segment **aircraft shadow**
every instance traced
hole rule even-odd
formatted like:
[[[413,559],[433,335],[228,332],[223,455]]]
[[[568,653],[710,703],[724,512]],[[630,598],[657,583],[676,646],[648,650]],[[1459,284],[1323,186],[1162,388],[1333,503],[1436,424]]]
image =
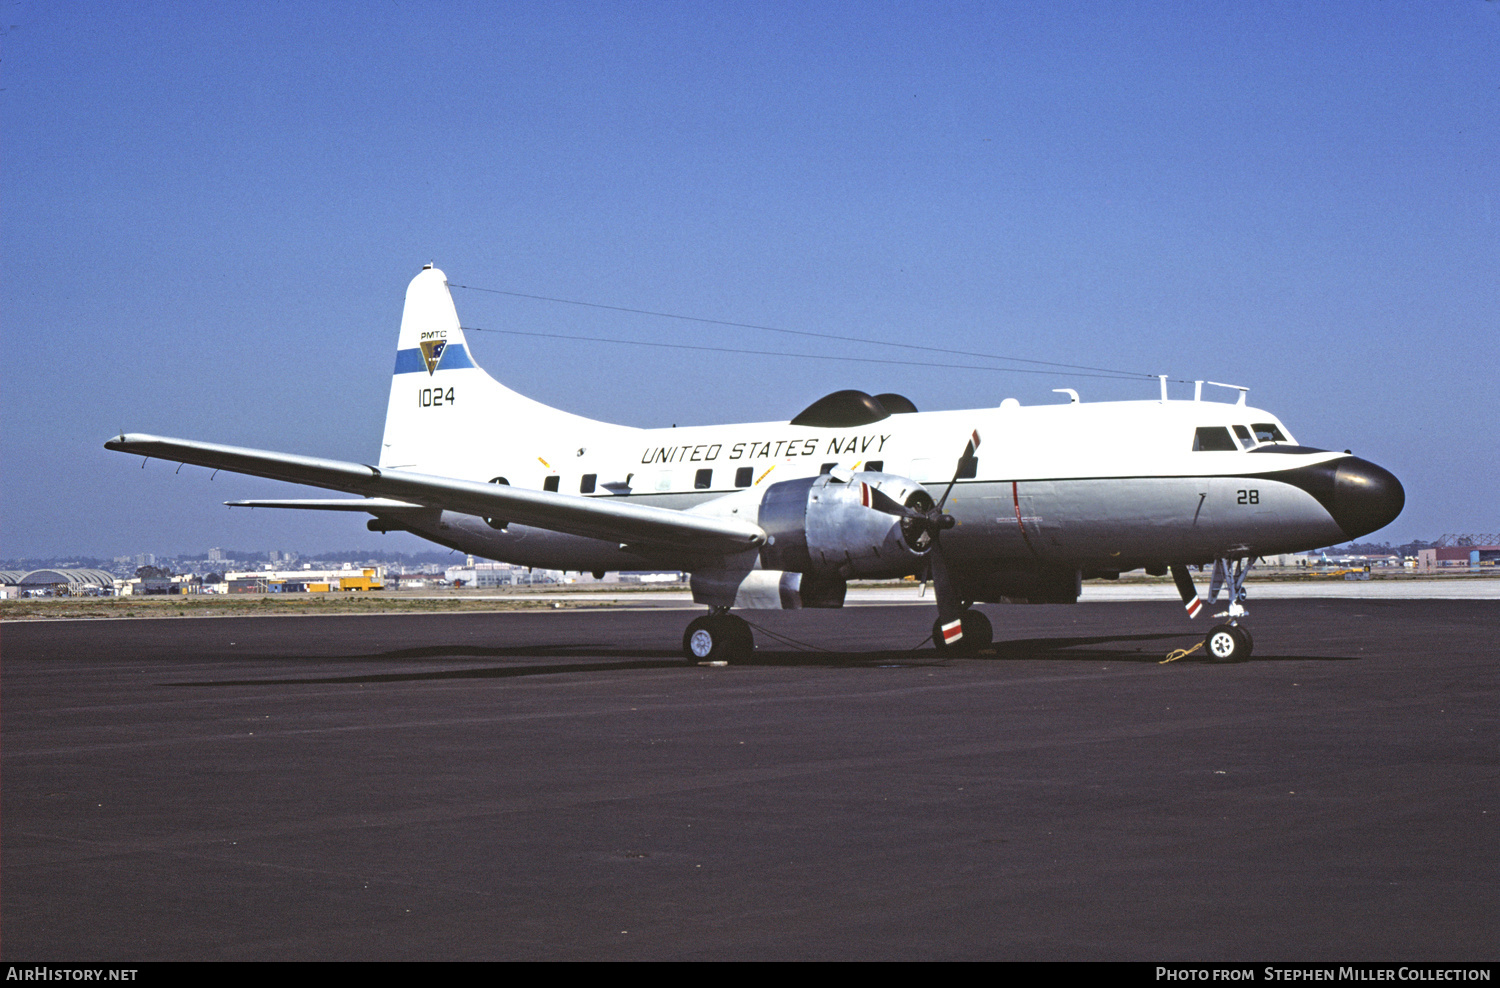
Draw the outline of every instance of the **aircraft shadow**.
[[[531,663],[477,668],[358,673],[346,675],[309,677],[288,676],[170,683],[165,685],[195,687],[356,684],[521,678],[533,676],[639,670],[692,669],[699,666],[687,663],[676,650],[619,648],[593,642],[552,645],[480,646],[438,645],[345,656],[284,656],[278,661],[341,662],[399,661],[416,659],[515,658],[591,659],[595,661]],[[751,658],[733,663],[741,667],[791,667],[874,668],[940,666],[955,661],[1048,661],[1159,664],[1172,649],[1160,644],[1172,642],[1187,648],[1196,642],[1178,633],[1039,638],[999,641],[966,655],[940,655],[925,642],[912,649],[850,652],[776,643],[777,647],[759,646]],[[1289,661],[1355,661],[1349,656],[1253,655],[1248,662]],[[1200,651],[1178,661],[1206,662]]]
[[[1161,663],[1170,652],[1183,648],[1191,648],[1202,640],[1199,636],[1179,633],[1021,639],[996,642],[979,650],[969,658],[1017,660],[1117,661],[1148,663]],[[1247,662],[1284,661],[1353,661],[1352,657],[1342,656],[1270,655],[1252,654]],[[1130,650],[1100,647],[1113,644],[1129,644],[1136,642],[1176,642],[1164,652],[1159,644],[1155,649],[1139,646]],[[1209,662],[1200,649],[1176,661]]]

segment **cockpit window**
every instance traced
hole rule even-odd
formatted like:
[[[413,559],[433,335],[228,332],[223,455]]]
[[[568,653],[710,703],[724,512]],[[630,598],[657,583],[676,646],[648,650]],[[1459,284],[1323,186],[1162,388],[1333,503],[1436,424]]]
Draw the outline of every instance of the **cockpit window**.
[[[1196,430],[1193,451],[1236,451],[1238,447],[1228,428],[1221,426],[1217,427],[1200,427]]]
[[[1256,423],[1252,427],[1258,440],[1263,443],[1268,442],[1284,443],[1289,441],[1275,423]]]
[[[1248,449],[1256,445],[1256,440],[1252,437],[1249,429],[1241,424],[1233,426],[1235,434],[1239,439],[1244,448]]]

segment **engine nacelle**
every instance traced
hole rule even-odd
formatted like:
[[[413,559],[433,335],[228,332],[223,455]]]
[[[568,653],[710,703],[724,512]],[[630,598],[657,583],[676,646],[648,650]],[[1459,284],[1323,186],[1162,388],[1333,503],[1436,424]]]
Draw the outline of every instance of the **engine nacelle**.
[[[931,505],[930,496],[913,480],[882,473],[844,473],[804,478],[769,485],[759,504],[758,523],[769,537],[759,553],[763,569],[802,573],[824,578],[895,578],[920,570],[930,543],[902,529],[902,508],[907,504]]]
[[[694,571],[691,575],[691,588],[695,602],[715,606],[730,606],[740,609],[768,609],[839,608],[843,606],[847,587],[844,580],[776,570],[754,569],[748,572],[729,570]]]

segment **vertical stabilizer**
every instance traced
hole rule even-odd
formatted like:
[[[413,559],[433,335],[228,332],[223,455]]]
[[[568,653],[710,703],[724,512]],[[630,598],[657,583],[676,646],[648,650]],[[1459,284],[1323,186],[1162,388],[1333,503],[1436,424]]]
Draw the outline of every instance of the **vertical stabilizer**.
[[[428,264],[408,286],[398,343],[379,466],[480,481],[503,475],[519,486],[539,486],[545,469],[537,457],[556,456],[556,449],[581,444],[593,437],[619,428],[551,408],[506,388],[473,362],[443,271]]]

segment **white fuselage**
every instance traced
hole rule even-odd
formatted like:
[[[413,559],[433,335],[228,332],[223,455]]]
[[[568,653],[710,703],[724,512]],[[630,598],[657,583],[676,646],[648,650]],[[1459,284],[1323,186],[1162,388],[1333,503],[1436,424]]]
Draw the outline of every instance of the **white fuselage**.
[[[743,490],[827,472],[830,466],[853,471],[875,470],[912,479],[938,497],[953,477],[959,457],[972,432],[982,436],[973,477],[958,480],[946,507],[959,523],[944,542],[953,560],[1125,570],[1166,560],[1207,560],[1233,549],[1255,555],[1323,546],[1346,537],[1313,495],[1273,476],[1342,457],[1339,453],[1308,453],[1290,444],[1268,444],[1222,451],[1194,450],[1195,433],[1202,426],[1252,427],[1280,422],[1266,411],[1240,405],[1195,401],[1131,401],[1008,407],[895,415],[867,425],[844,428],[798,426],[780,422],[644,430],[576,420],[566,434],[540,433],[528,444],[509,434],[491,456],[471,445],[444,473],[482,481],[501,476],[514,485],[542,489],[551,477],[557,491],[597,498],[625,498],[676,509],[712,510],[710,503]],[[421,533],[479,555],[525,565],[580,570],[640,568],[648,562],[611,544],[511,524],[503,532],[471,516],[445,513],[437,526]],[[439,434],[441,409],[433,408],[430,421]]]

